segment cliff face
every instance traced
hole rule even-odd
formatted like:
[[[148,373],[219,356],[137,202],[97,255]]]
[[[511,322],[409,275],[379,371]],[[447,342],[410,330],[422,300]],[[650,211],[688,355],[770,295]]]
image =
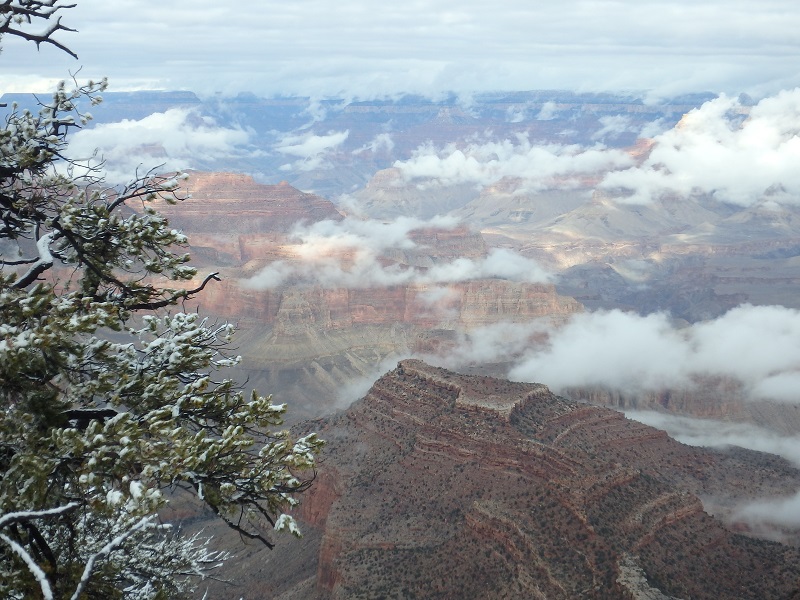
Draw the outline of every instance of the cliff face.
[[[317,195],[302,192],[284,182],[276,185],[259,184],[250,176],[232,173],[216,173],[193,171],[184,187],[192,197],[173,206],[161,200],[152,203],[153,208],[168,218],[171,225],[189,235],[194,263],[201,265],[224,266],[239,266],[253,258],[272,259],[295,225],[300,222],[312,223],[323,220],[339,221],[343,218],[331,202]]]
[[[191,200],[175,205],[159,202],[153,203],[154,208],[169,218],[172,224],[193,233],[242,234],[286,233],[297,222],[303,220],[311,222],[327,219],[340,220],[341,216],[331,202],[313,194],[302,192],[284,182],[277,185],[266,185],[255,182],[251,176],[231,173],[192,172],[185,188],[191,195]]]
[[[583,308],[574,299],[557,294],[553,286],[492,279],[437,284],[373,285],[349,288],[311,285],[288,277],[268,290],[251,287],[247,282],[265,267],[279,260],[290,273],[296,265],[300,274],[309,261],[307,245],[290,235],[297,225],[342,219],[333,204],[315,195],[304,193],[288,185],[260,185],[245,175],[194,172],[187,182],[192,198],[176,206],[163,203],[153,205],[188,236],[191,254],[201,274],[220,271],[222,281],[211,283],[188,309],[199,305],[204,314],[238,323],[237,350],[243,357],[241,380],[288,403],[293,420],[327,413],[344,400],[339,397],[353,382],[376,376],[384,359],[417,352],[443,352],[452,347],[461,331],[501,322],[524,322],[539,318],[561,320]],[[421,272],[466,259],[478,262],[487,256],[488,248],[481,234],[462,226],[437,228],[426,226],[407,232],[403,243],[383,249],[375,259],[380,266]],[[317,253],[348,271],[359,249],[335,244]],[[199,279],[185,285],[196,287]]]
[[[800,474],[783,461],[755,453],[722,454],[680,445],[659,431],[625,419],[620,413],[555,397],[546,387],[475,376],[463,376],[409,359],[376,382],[365,397],[345,412],[312,425],[328,442],[317,481],[298,514],[310,535],[308,540],[281,545],[281,559],[265,563],[264,578],[297,553],[315,557],[316,575],[273,591],[273,597],[340,598],[631,598],[646,590],[680,598],[786,598],[796,589],[800,570],[797,549],[736,535],[704,511],[699,495],[726,496],[730,502],[757,494],[786,493],[800,482]]]
[[[432,303],[425,286],[357,289],[336,289],[289,287],[266,291],[242,289],[235,281],[228,279],[207,288],[200,299],[203,312],[238,323],[240,328],[236,338],[238,352],[244,357],[243,376],[257,389],[270,392],[289,405],[291,421],[322,415],[354,399],[348,389],[356,382],[373,381],[379,374],[380,365],[388,358],[419,353],[447,356],[459,340],[458,332],[498,322],[525,322],[541,318],[558,322],[583,308],[575,300],[557,294],[552,285],[519,283],[501,280],[482,280],[447,285],[439,299]]]
[[[523,283],[492,279],[451,284],[441,287],[440,298],[433,302],[428,298],[429,285],[413,285],[383,288],[329,289],[317,287],[287,287],[262,291],[244,288],[236,281],[227,280],[204,291],[202,302],[205,309],[215,314],[233,319],[254,320],[262,324],[276,326],[275,334],[292,335],[316,329],[343,329],[357,325],[386,325],[407,323],[422,327],[440,326],[446,323],[469,328],[502,321],[522,322],[541,317],[563,318],[581,310],[581,305],[569,297],[559,296],[552,285]]]

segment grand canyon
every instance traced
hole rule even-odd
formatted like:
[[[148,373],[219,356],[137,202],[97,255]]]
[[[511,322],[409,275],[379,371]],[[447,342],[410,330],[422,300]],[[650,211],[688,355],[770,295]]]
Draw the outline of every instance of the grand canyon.
[[[313,486],[296,511],[304,536],[301,540],[278,538],[274,551],[248,544],[210,587],[221,598],[792,598],[800,592],[798,520],[790,515],[800,483],[796,445],[800,416],[794,385],[800,358],[795,337],[800,281],[800,221],[790,182],[770,182],[745,197],[719,181],[669,182],[675,153],[690,147],[711,120],[733,136],[755,123],[764,128],[767,108],[750,100],[687,95],[655,106],[627,96],[533,92],[477,96],[472,104],[410,97],[394,101],[310,103],[303,98],[265,99],[244,95],[225,103],[184,93],[111,93],[82,144],[98,143],[105,128],[127,118],[143,123],[153,114],[171,115],[184,133],[259,132],[224,152],[197,153],[184,165],[169,144],[119,139],[120,152],[106,155],[111,172],[145,156],[187,170],[186,201],[152,204],[186,235],[199,280],[215,271],[220,277],[184,308],[237,324],[238,380],[288,405],[287,424],[300,434],[316,430],[327,442]],[[190,529],[208,528],[222,542],[232,537],[184,498],[168,517]],[[664,188],[640,199],[655,181]]]

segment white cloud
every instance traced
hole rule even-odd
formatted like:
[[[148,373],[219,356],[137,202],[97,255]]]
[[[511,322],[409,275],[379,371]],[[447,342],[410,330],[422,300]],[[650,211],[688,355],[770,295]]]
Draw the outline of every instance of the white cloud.
[[[633,161],[629,155],[619,150],[608,150],[601,146],[586,148],[553,144],[533,145],[526,134],[518,134],[515,139],[508,139],[496,142],[474,143],[462,148],[450,144],[439,150],[429,144],[420,146],[409,160],[395,162],[394,166],[398,168],[407,181],[417,181],[419,185],[442,185],[447,186],[468,183],[484,186],[490,185],[506,177],[525,179],[525,189],[543,189],[553,187],[567,188],[582,185],[581,178],[632,165]]]
[[[528,348],[534,343],[534,339],[548,331],[549,327],[549,322],[545,320],[536,320],[530,322],[522,323],[502,322],[471,329],[467,332],[459,332],[459,339],[448,352],[446,356],[428,359],[435,362],[439,362],[450,368],[457,369],[463,365],[475,363],[500,363],[516,359]]]
[[[537,120],[551,120],[556,118],[558,111],[557,106],[554,101],[545,102],[536,117]]]
[[[800,394],[792,385],[800,381],[800,311],[778,306],[757,306],[743,305],[714,320],[676,329],[664,313],[641,316],[617,310],[574,315],[563,327],[552,330],[547,345],[530,348],[511,371],[510,376],[515,379],[542,382],[556,389],[579,386],[605,386],[630,392],[676,388],[691,386],[697,377],[710,375],[725,377],[742,383],[747,397],[755,401],[763,399],[786,403],[800,403]]]
[[[514,379],[542,382],[556,389],[571,386],[607,385],[617,389],[655,389],[687,383],[687,348],[685,340],[672,326],[664,313],[654,314],[644,317],[615,310],[608,312],[586,313],[573,316],[565,326],[552,332],[547,348],[533,351],[520,361],[509,374]]]
[[[741,105],[738,99],[723,95],[688,113],[676,127],[655,137],[652,151],[643,164],[626,170],[616,170],[606,175],[600,187],[608,189],[626,189],[632,194],[621,201],[633,203],[648,203],[666,193],[674,193],[684,196],[698,193],[709,194],[719,201],[741,206],[749,206],[766,199],[772,202],[797,204],[800,200],[800,128],[800,87],[764,99],[751,109]]]
[[[781,526],[796,527],[800,526],[800,490],[791,497],[764,499],[752,502],[740,507],[734,515],[736,519],[758,524],[767,524]]]
[[[391,152],[395,145],[390,133],[382,133],[376,135],[371,141],[360,148],[353,151],[353,155],[361,154],[368,151],[373,153],[377,153],[381,151]]]
[[[295,259],[290,261],[275,261],[251,278],[245,281],[245,285],[259,289],[266,289],[289,283],[316,285],[331,288],[345,287],[350,288],[379,287],[396,285],[453,283],[481,278],[503,278],[516,281],[541,282],[548,280],[550,276],[536,262],[506,250],[493,250],[483,259],[458,258],[450,262],[441,262],[427,268],[420,268],[388,262],[381,254],[388,249],[412,249],[417,245],[409,235],[412,231],[424,228],[450,229],[458,225],[457,220],[447,217],[438,217],[430,221],[404,217],[391,222],[367,221],[348,219],[339,222],[324,221],[308,226],[296,227],[291,236],[298,243],[294,249]]]
[[[97,151],[97,157],[104,160],[109,183],[129,182],[138,168],[140,173],[163,164],[163,169],[167,171],[193,168],[200,161],[207,162],[234,156],[252,155],[253,151],[249,147],[250,133],[244,129],[219,127],[213,120],[200,114],[194,108],[173,108],[161,113],[154,113],[140,120],[125,120],[115,123],[99,124],[93,128],[80,130],[71,136],[68,151],[70,157],[77,159],[91,158]]]
[[[637,130],[633,127],[631,118],[625,115],[608,115],[600,118],[599,121],[602,127],[592,135],[592,140],[600,140],[607,137],[610,138],[618,137],[620,134],[628,132],[636,132]]]
[[[325,135],[317,135],[311,132],[306,132],[298,134],[294,133],[285,136],[273,146],[277,151],[283,154],[299,157],[297,161],[281,166],[281,170],[309,171],[328,166],[327,156],[345,141],[349,135],[349,130],[337,132],[332,131]]]
[[[403,3],[374,9],[361,0],[278,2],[267,0],[233,19],[228,8],[209,0],[177,0],[162,4],[137,0],[83,0],[65,14],[64,23],[80,32],[58,36],[80,55],[79,63],[46,46],[38,54],[31,45],[8,37],[3,40],[4,81],[29,74],[60,78],[83,63],[94,77],[108,75],[116,90],[147,82],[157,89],[192,89],[203,93],[249,91],[260,93],[337,94],[343,90],[373,97],[400,91],[426,93],[447,90],[466,92],[481,89],[530,89],[533,81],[539,89],[655,89],[663,94],[690,90],[743,91],[797,80],[796,33],[800,27],[800,16],[792,0],[728,3],[717,0],[655,0],[645,3],[622,0],[594,3],[571,0],[555,3],[505,2],[501,11],[491,4],[470,0],[460,3],[457,11],[445,0]]]
[[[668,414],[652,411],[625,411],[626,417],[665,431],[676,440],[688,445],[706,447],[723,448],[734,446],[781,456],[800,467],[800,436],[791,436],[781,435],[771,430],[751,424],[690,417]]]

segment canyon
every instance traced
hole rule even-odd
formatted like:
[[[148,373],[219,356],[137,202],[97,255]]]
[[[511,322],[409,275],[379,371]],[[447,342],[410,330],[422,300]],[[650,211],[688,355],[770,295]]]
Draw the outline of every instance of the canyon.
[[[275,598],[435,597],[538,598],[788,598],[798,594],[797,527],[746,519],[740,509],[752,501],[793,498],[800,486],[797,468],[781,457],[737,448],[707,449],[687,446],[612,409],[714,419],[719,423],[755,425],[791,446],[800,428],[800,405],[791,398],[752,401],[752,381],[710,373],[653,388],[563,384],[555,395],[544,385],[506,380],[521,353],[550,348],[560,331],[581,315],[613,313],[666,316],[676,338],[741,306],[800,307],[800,212],[777,184],[752,203],[734,202],[699,186],[656,194],[646,202],[631,201],[631,189],[603,184],[608,171],[643,168],[642,177],[670,174],[659,158],[659,130],[688,131],[705,97],[682,98],[657,106],[619,98],[554,93],[488,96],[467,107],[460,99],[328,102],[243,96],[224,105],[186,95],[111,98],[112,114],[176,107],[243,132],[244,122],[258,134],[226,159],[195,159],[184,189],[192,196],[179,204],[152,203],[186,234],[199,278],[215,271],[221,278],[183,308],[236,324],[237,380],[288,404],[287,423],[299,433],[317,430],[328,443],[313,487],[296,513],[305,534],[301,541],[278,538],[274,553],[248,545],[226,569],[236,587],[217,586],[220,597]],[[742,99],[726,113],[730,132],[748,123],[752,106]],[[611,334],[586,360],[597,361],[614,341]],[[204,515],[189,512],[188,527],[208,525]],[[526,167],[540,163],[553,167],[533,174]],[[236,543],[228,532],[212,529],[216,537]]]
[[[555,322],[583,309],[574,299],[558,294],[553,284],[520,282],[494,278],[432,284],[426,283],[353,288],[331,287],[287,281],[277,287],[258,290],[246,280],[274,262],[303,263],[302,242],[292,238],[293,225],[340,221],[342,217],[332,203],[312,194],[303,193],[286,184],[262,185],[243,175],[193,172],[186,187],[192,197],[176,206],[156,202],[153,206],[189,236],[191,252],[202,276],[212,270],[220,273],[222,281],[209,286],[198,299],[199,309],[218,318],[232,321],[238,325],[237,347],[242,356],[241,375],[254,388],[268,391],[289,404],[291,420],[320,415],[355,398],[340,395],[354,383],[376,378],[387,359],[405,354],[441,354],[458,343],[458,332],[497,323],[524,323],[538,318]],[[481,235],[462,225],[447,229],[424,227],[409,232],[410,248],[388,248],[380,258],[383,266],[415,267],[425,271],[448,261],[486,257],[488,249]],[[349,249],[344,250],[337,255],[347,263]],[[200,282],[196,279],[185,284],[192,288]]]
[[[365,597],[486,598],[644,598],[663,597],[707,599],[787,598],[799,588],[798,548],[743,535],[752,525],[737,518],[736,507],[763,494],[788,494],[800,484],[800,471],[777,457],[743,450],[715,451],[681,445],[660,431],[630,420],[615,411],[554,396],[544,385],[515,383],[490,377],[461,375],[414,360],[404,360],[372,386],[364,398],[340,413],[299,426],[321,432],[327,443],[314,486],[296,512],[305,536],[300,540],[279,539],[275,551],[251,549],[236,567],[237,593],[250,598],[350,598]],[[230,596],[232,589],[220,585],[218,593]]]

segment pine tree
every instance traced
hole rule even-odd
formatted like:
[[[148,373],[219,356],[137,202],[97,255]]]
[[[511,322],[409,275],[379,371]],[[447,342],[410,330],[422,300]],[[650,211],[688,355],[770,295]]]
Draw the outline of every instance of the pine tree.
[[[167,503],[170,489],[189,490],[242,535],[271,544],[268,529],[298,531],[287,510],[296,503],[294,496],[308,488],[321,442],[313,434],[293,441],[286,431],[276,431],[285,408],[256,393],[248,395],[222,372],[239,361],[229,351],[233,328],[181,310],[182,304],[218,277],[213,272],[192,288],[196,270],[188,265],[187,239],[151,208],[152,201],[182,202],[181,175],[143,174],[124,187],[108,187],[102,179],[102,164],[67,160],[65,155],[68,133],[92,118],[83,107],[99,103],[106,81],[60,87],[36,113],[11,106],[0,133],[0,504],[0,598],[172,598],[190,590],[200,576],[226,558],[226,551],[212,551],[199,536],[186,537],[158,519],[159,510]],[[59,0],[0,2],[0,32],[66,48],[52,39],[52,33],[68,29],[55,20],[41,33],[27,35],[23,28],[37,18],[50,20],[61,7]]]

